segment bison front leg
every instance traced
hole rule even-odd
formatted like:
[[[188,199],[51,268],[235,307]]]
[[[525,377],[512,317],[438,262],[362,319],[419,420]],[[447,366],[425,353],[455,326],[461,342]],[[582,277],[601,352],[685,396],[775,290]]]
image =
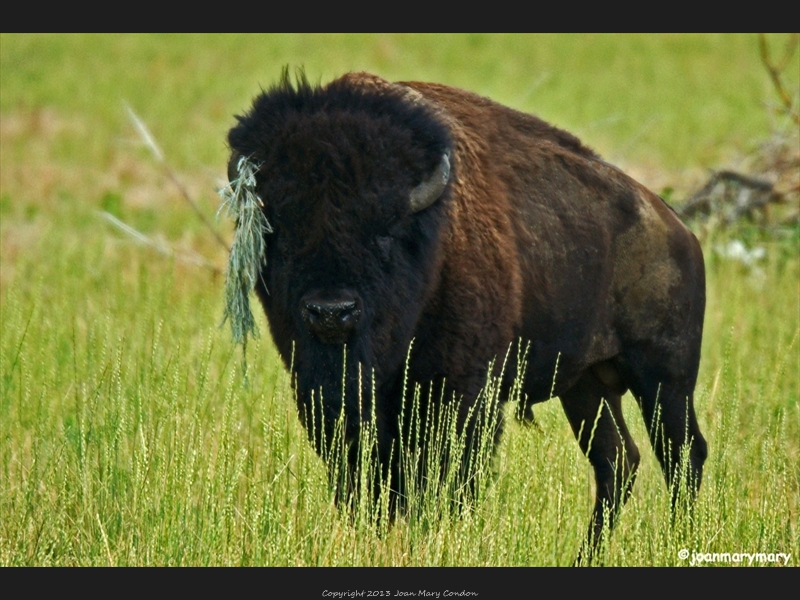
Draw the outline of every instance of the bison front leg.
[[[639,461],[639,452],[626,426],[621,409],[621,395],[607,388],[593,373],[586,371],[574,386],[560,396],[561,402],[570,424],[582,450],[594,468],[596,485],[596,498],[593,515],[587,536],[584,557],[590,556],[600,543],[604,530],[612,528],[618,511],[630,495]]]

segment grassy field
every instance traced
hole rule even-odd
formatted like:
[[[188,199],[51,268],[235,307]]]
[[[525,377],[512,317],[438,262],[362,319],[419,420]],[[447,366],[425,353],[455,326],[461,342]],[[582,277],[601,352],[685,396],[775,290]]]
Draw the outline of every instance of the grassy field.
[[[710,169],[744,165],[763,141],[790,124],[769,108],[775,95],[759,59],[755,35],[633,36],[85,36],[0,34],[0,565],[379,565],[390,566],[569,565],[586,529],[593,500],[593,472],[580,452],[557,400],[537,406],[537,428],[508,427],[481,504],[459,518],[432,512],[423,518],[402,520],[379,535],[368,518],[352,521],[334,508],[324,469],[299,424],[286,375],[267,335],[248,347],[249,386],[242,385],[240,356],[226,328],[221,328],[225,254],[137,135],[124,106],[129,105],[151,129],[176,176],[212,221],[226,164],[225,135],[256,93],[276,80],[283,65],[304,66],[310,79],[324,82],[349,70],[369,70],[394,80],[431,80],[463,87],[540,116],[575,133],[604,156],[677,204],[703,183]],[[735,230],[699,229],[707,258],[708,298],[703,354],[697,392],[698,417],[711,451],[695,513],[670,520],[669,496],[634,401],[625,397],[626,418],[643,456],[637,487],[602,555],[606,565],[689,565],[709,553],[786,553],[795,567],[800,557],[800,237],[796,225],[771,234],[748,224]],[[754,267],[724,257],[717,250],[736,238],[767,253]],[[110,224],[102,210],[176,252],[170,257],[137,242]],[[800,65],[796,54],[786,82],[797,93]],[[215,223],[226,240],[233,237],[230,223]],[[209,263],[199,267],[185,256],[202,256]],[[782,564],[767,557],[752,564]]]

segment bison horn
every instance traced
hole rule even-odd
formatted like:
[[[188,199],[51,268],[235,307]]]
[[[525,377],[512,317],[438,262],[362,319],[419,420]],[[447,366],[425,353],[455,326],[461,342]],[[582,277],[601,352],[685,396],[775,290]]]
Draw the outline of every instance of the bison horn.
[[[418,212],[433,204],[442,194],[448,182],[450,173],[450,160],[447,152],[445,153],[434,173],[426,180],[413,189],[410,194],[410,202],[412,214]]]

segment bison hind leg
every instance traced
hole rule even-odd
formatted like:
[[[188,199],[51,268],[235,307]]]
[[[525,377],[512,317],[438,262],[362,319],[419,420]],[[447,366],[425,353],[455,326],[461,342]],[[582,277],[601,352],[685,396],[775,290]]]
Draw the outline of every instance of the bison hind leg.
[[[675,364],[663,359],[664,353],[631,352],[626,359],[630,372],[631,390],[640,404],[651,442],[662,469],[666,481],[671,491],[673,507],[682,493],[690,503],[699,490],[702,479],[703,466],[708,453],[707,444],[700,430],[695,411],[693,398],[697,369],[681,369]]]
[[[589,460],[595,472],[596,496],[594,510],[587,537],[586,551],[590,554],[597,548],[605,531],[610,530],[619,511],[631,493],[640,458],[639,451],[628,430],[622,414],[620,391],[605,384],[592,369],[588,369],[569,390],[561,394],[560,399],[568,420],[582,450]]]

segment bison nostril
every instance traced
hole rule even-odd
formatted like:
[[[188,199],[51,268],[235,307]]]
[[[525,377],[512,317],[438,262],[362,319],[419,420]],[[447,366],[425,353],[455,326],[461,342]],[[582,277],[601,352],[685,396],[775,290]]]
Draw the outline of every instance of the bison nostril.
[[[315,318],[318,318],[326,321],[331,320],[341,319],[346,317],[354,312],[356,308],[356,301],[344,301],[322,302],[306,302],[305,307],[309,314]]]
[[[360,317],[361,312],[355,300],[320,300],[316,299],[303,302],[301,310],[302,316],[309,330],[325,343],[343,343],[353,330]]]

